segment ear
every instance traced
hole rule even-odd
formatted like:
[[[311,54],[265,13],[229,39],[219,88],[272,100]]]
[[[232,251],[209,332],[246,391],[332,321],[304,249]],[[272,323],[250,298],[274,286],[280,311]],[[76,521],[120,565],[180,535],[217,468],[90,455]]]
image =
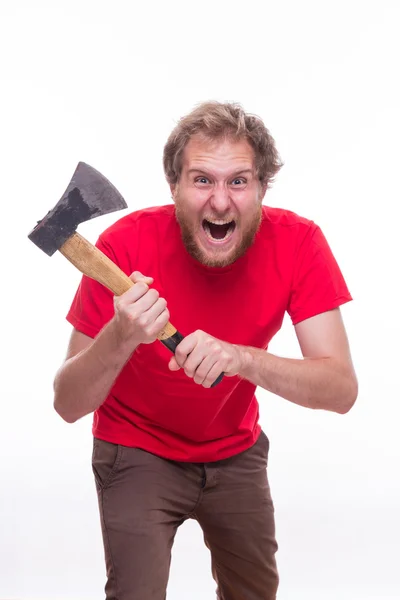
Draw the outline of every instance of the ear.
[[[175,195],[177,187],[177,184],[175,183],[173,184],[169,184],[170,189],[172,198],[175,202]]]
[[[268,184],[261,184],[260,182],[260,199],[262,202],[264,198],[267,190],[268,188]]]

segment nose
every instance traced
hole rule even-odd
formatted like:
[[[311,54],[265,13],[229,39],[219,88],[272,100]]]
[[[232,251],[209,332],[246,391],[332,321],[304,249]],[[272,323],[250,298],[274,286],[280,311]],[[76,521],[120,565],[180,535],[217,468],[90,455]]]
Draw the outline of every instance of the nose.
[[[217,214],[218,213],[222,214],[227,212],[230,208],[231,200],[229,195],[229,191],[224,184],[217,186],[213,189],[212,195],[210,199],[210,204]]]

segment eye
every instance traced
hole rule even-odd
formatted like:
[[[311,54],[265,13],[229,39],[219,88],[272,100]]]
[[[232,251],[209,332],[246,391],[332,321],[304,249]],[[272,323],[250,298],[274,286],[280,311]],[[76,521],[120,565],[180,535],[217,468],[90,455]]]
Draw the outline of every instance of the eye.
[[[201,177],[196,178],[195,182],[198,183],[204,184],[208,184],[209,182],[208,178],[207,178],[203,176]]]
[[[232,182],[233,185],[235,186],[242,185],[246,183],[246,180],[243,178],[235,178]]]

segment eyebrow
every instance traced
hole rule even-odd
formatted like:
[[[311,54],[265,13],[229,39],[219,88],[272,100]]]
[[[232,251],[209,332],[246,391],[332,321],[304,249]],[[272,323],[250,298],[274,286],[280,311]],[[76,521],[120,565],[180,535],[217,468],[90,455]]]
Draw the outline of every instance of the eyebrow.
[[[245,168],[243,169],[239,169],[234,172],[229,176],[236,176],[240,174],[246,174],[248,173],[253,174],[253,170],[249,168]],[[198,168],[193,168],[188,171],[188,174],[196,173],[200,173],[207,174],[207,170],[202,169]]]

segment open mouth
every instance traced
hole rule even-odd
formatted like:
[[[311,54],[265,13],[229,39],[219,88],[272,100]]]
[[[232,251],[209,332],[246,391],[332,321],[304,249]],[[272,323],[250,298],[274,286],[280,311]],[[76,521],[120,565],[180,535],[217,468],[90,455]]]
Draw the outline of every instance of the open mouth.
[[[210,240],[220,242],[224,241],[229,238],[232,234],[236,227],[235,221],[225,221],[221,220],[211,221],[204,219],[202,225],[205,232],[207,236]]]

